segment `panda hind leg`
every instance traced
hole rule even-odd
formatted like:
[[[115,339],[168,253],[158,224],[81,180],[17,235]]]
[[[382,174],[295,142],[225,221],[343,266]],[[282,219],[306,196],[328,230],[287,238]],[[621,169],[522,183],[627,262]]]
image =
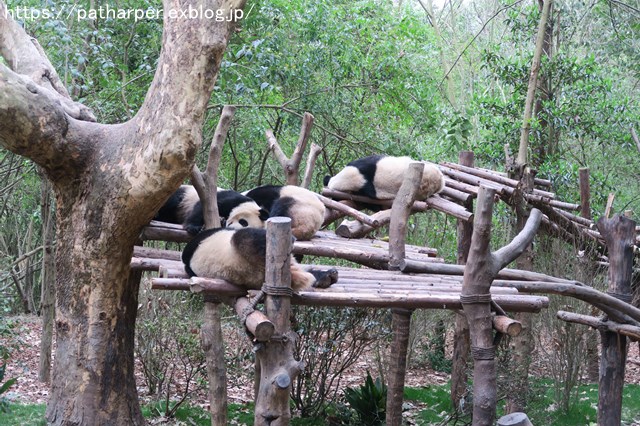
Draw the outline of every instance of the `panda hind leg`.
[[[328,270],[315,270],[311,269],[307,272],[314,276],[315,280],[313,284],[313,288],[327,288],[338,281],[338,271],[334,268],[332,268]]]
[[[292,259],[291,264],[291,277],[292,289],[295,291],[304,290],[312,287],[317,288],[326,288],[338,281],[338,272],[334,267],[329,270],[314,270],[312,269],[306,270],[299,264]]]

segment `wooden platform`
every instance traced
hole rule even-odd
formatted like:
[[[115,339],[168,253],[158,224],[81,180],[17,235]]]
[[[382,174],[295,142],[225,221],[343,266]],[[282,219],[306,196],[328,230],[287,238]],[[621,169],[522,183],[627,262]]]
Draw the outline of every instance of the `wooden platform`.
[[[394,307],[457,310],[462,308],[459,298],[462,287],[462,276],[443,274],[409,274],[393,271],[384,271],[366,268],[337,267],[339,274],[338,282],[327,289],[312,289],[294,294],[292,302],[299,305],[390,308]],[[223,280],[196,277],[188,278],[181,261],[173,260],[133,257],[132,268],[150,271],[158,271],[161,277],[152,279],[152,288],[160,290],[185,290],[197,293],[209,293],[221,296],[243,296],[247,294],[246,289]],[[548,307],[548,297],[523,294],[514,288],[508,287],[509,280],[501,280],[501,287],[491,288],[492,299],[506,311],[519,312],[537,312]],[[327,269],[333,267],[324,265],[307,265],[317,269]]]

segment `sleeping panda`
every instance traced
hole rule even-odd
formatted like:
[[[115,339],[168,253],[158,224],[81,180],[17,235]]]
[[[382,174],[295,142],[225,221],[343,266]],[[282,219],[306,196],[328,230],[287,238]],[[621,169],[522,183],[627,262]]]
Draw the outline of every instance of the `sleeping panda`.
[[[292,219],[292,233],[297,240],[310,240],[320,228],[324,220],[325,206],[313,192],[301,187],[290,185],[284,186],[266,185],[255,188],[245,193],[246,196],[254,200],[260,207],[268,212],[269,217],[284,216]]]
[[[325,176],[324,185],[331,189],[364,196],[375,199],[384,200],[394,199],[402,183],[409,165],[413,160],[409,157],[397,157],[382,155],[373,155],[352,161],[335,176]],[[423,200],[436,193],[440,192],[444,187],[444,176],[436,165],[425,162],[422,180],[416,199]]]
[[[154,217],[155,220],[178,224],[182,224],[189,234],[196,235],[204,227],[204,220],[202,206],[197,192],[193,186],[187,185],[182,185],[171,196]],[[242,227],[256,227],[260,228],[264,226],[264,222],[268,217],[267,212],[263,210],[251,199],[233,190],[217,190],[217,202],[220,219],[225,222],[227,227],[237,228]]]
[[[182,260],[185,265],[185,269],[190,277],[196,276],[223,279],[250,289],[260,289],[265,281],[266,235],[266,230],[257,228],[242,228],[238,229],[222,228],[216,228],[203,231],[187,244],[182,254]],[[334,268],[327,271],[305,270],[292,257],[290,261],[291,275],[291,286],[294,291],[306,289],[311,287],[326,288],[337,281],[338,271]]]

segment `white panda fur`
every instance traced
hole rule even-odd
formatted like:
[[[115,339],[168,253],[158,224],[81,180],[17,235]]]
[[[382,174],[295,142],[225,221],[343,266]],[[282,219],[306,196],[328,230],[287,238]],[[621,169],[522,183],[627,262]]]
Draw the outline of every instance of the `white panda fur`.
[[[258,205],[269,213],[269,217],[283,216],[291,218],[292,222],[292,233],[297,240],[310,240],[320,228],[324,220],[325,211],[325,207],[314,192],[301,187],[290,185],[284,186],[266,185],[255,188],[245,193],[246,196],[255,200]]]
[[[413,160],[409,157],[397,157],[381,155],[375,155],[352,161],[334,177],[325,177],[325,185],[330,189],[362,195],[371,198],[383,200],[394,199],[402,183],[409,165]],[[422,179],[416,199],[423,200],[436,193],[440,192],[444,187],[444,176],[437,166],[432,163],[424,162],[424,168]]]
[[[181,185],[160,209],[154,218],[156,220],[183,225],[190,234],[195,235],[202,229],[204,222],[202,207],[196,189],[190,185]],[[244,227],[263,227],[268,215],[252,200],[235,191],[218,189],[217,193],[218,197],[217,203],[221,220],[226,221],[226,226],[235,228]]]
[[[224,279],[232,283],[251,289],[260,289],[265,281],[266,230],[255,228],[242,228],[238,229],[222,228],[217,228],[203,231],[188,243],[183,252],[182,259],[189,276],[195,276]],[[337,281],[337,271],[333,269],[326,271],[305,270],[290,256],[292,289],[296,291],[314,287],[327,287]]]

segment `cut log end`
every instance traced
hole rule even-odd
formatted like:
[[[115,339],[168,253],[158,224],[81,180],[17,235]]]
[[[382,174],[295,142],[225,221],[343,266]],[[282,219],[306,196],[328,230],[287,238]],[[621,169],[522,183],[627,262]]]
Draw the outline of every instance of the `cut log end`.
[[[517,412],[519,413],[512,413],[508,415],[501,417],[497,422],[497,426],[533,426],[533,425],[526,414]]]

